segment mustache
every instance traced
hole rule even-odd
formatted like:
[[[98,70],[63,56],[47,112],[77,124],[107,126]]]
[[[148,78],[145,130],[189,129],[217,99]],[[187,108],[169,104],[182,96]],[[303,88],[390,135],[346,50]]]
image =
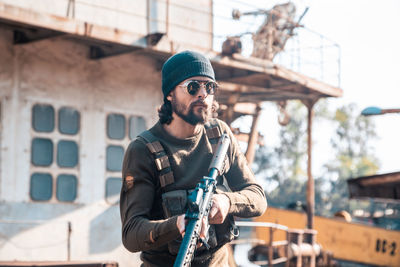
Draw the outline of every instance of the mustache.
[[[191,107],[198,106],[198,105],[203,106],[207,108],[208,108],[208,106],[204,100],[198,99],[200,100],[197,100],[190,105]]]

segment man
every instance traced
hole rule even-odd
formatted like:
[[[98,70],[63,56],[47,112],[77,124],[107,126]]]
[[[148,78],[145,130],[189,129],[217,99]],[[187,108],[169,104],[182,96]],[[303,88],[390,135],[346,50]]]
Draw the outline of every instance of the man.
[[[198,247],[191,266],[228,266],[228,254],[225,244],[233,239],[232,216],[248,217],[259,216],[266,210],[266,201],[262,188],[257,183],[232,133],[226,124],[216,119],[211,119],[215,93],[217,89],[214,72],[209,60],[199,53],[188,51],[184,51],[173,56],[166,61],[162,69],[162,91],[164,95],[164,103],[159,110],[160,121],[132,142],[126,152],[123,165],[123,187],[121,191],[120,205],[122,225],[122,238],[124,246],[131,252],[141,251],[142,266],[172,266],[178,251],[181,238],[185,230],[185,221],[184,216],[187,195],[207,173],[213,154],[213,144],[221,133],[227,133],[231,139],[225,166],[225,179],[221,178],[218,184],[227,184],[229,188],[221,186],[213,197],[213,203],[208,219],[211,226],[208,232],[210,249],[205,244]],[[205,237],[205,226],[201,237]]]

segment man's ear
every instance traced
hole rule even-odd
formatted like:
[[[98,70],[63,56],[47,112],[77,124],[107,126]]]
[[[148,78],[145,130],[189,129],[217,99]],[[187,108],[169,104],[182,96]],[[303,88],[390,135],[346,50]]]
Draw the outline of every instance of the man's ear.
[[[168,100],[171,102],[172,102],[172,92],[165,98]]]

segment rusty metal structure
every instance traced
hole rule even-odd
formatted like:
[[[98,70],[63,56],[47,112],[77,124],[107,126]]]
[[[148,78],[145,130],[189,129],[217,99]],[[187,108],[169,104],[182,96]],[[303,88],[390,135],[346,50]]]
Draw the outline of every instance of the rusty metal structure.
[[[284,50],[286,42],[294,35],[294,28],[301,27],[300,22],[309,9],[307,8],[295,23],[296,7],[292,2],[285,3],[276,5],[271,10],[260,10],[242,13],[238,10],[234,10],[232,14],[234,19],[240,19],[241,16],[246,15],[255,15],[264,14],[266,17],[263,23],[253,35],[253,49],[252,56],[259,58],[270,60],[273,60],[276,55]]]
[[[318,232],[315,236],[322,249],[316,259],[315,266],[339,266],[338,261],[352,262],[370,266],[398,266],[400,259],[399,246],[400,231],[391,229],[386,229],[369,224],[361,223],[355,216],[351,222],[342,216],[336,216],[331,218],[315,216],[314,221],[314,231]],[[257,218],[255,223],[273,222],[277,224],[284,225],[290,229],[303,229],[307,227],[306,222],[307,214],[304,212],[270,207],[261,217]],[[258,242],[267,246],[272,238],[272,243],[278,244],[288,240],[286,233],[282,231],[276,231],[271,238],[269,229],[264,227],[256,227],[256,234],[254,238],[258,240]],[[309,235],[304,235],[306,244],[310,242]],[[306,255],[306,261],[311,257]],[[306,229],[304,233],[310,231]]]
[[[257,238],[233,240],[233,244],[251,243],[252,247],[248,253],[248,257],[249,261],[256,265],[272,267],[278,264],[288,267],[293,266],[299,267],[304,266],[335,266],[332,253],[322,250],[322,248],[316,241],[317,231],[312,229],[303,229],[289,228],[284,225],[274,223],[257,221],[258,222],[249,222],[241,221],[236,224],[242,228],[251,227],[251,229],[257,229]],[[282,239],[277,239],[277,237],[285,237]],[[264,234],[263,238],[259,238]]]
[[[389,173],[366,176],[349,179],[347,181],[349,192],[350,198],[374,198],[391,201],[400,201],[400,172],[392,172],[394,173]]]
[[[244,15],[257,15],[262,14],[266,15],[265,21],[253,35],[253,43],[252,62],[256,63],[258,59],[276,66],[272,61],[277,54],[283,51],[287,42],[294,34],[296,28],[301,27],[300,22],[309,9],[307,7],[299,18],[297,22],[294,21],[295,17],[296,9],[293,3],[289,2],[283,4],[275,5],[271,10],[260,10],[242,13],[238,10],[232,11],[232,18],[237,19]],[[308,155],[307,174],[308,178],[307,187],[307,210],[308,214],[307,219],[307,227],[313,230],[314,202],[314,182],[311,170],[312,156],[311,152],[312,148],[312,129],[313,107],[320,97],[318,96],[311,96],[311,94],[306,97],[299,95],[285,96],[280,89],[287,88],[295,89],[294,84],[273,84],[273,80],[266,80],[267,87],[277,88],[280,96],[272,97],[273,93],[268,95],[268,99],[263,99],[264,94],[260,93],[259,94],[253,93],[243,93],[241,98],[249,98],[245,102],[255,103],[259,105],[263,101],[276,101],[282,113],[285,113],[284,107],[287,100],[298,99],[307,107],[308,111],[307,121],[308,121],[307,137]],[[242,47],[236,37],[229,37],[223,44],[222,51],[234,58],[238,56],[232,52],[239,51],[238,47]],[[240,100],[230,93],[222,103],[227,103],[228,111],[224,117],[226,121],[231,122],[234,118],[231,103],[235,103]],[[248,146],[246,153],[246,157],[250,163],[253,161],[254,149],[256,142],[256,138],[249,139]],[[254,108],[253,115],[253,122],[251,136],[257,134],[252,131],[257,127],[259,113]],[[282,124],[288,123],[289,115],[285,114],[285,122],[281,120]],[[307,81],[312,81],[313,79],[306,77]],[[336,97],[341,95],[340,92]]]

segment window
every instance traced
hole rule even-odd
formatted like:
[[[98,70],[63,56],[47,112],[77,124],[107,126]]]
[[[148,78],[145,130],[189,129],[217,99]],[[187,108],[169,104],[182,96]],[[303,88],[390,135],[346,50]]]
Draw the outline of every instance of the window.
[[[131,116],[129,122],[129,136],[131,140],[135,139],[138,135],[146,129],[145,121],[143,117],[133,116]]]
[[[66,107],[64,107],[59,110],[59,129],[60,133],[64,134],[73,135],[78,133],[80,124],[80,115],[78,111],[74,109]]]
[[[123,161],[125,150],[129,143],[137,137],[137,135],[146,130],[146,123],[144,118],[140,116],[126,116],[114,113],[107,116],[106,123],[107,138],[106,157],[106,181],[105,196],[107,203],[114,204],[118,203],[122,183],[121,174]]]
[[[32,122],[33,134],[31,146],[31,167],[30,196],[33,201],[54,201],[71,202],[76,201],[79,172],[79,147],[80,113],[76,109],[69,107],[61,107],[57,109],[53,106],[48,104],[35,104],[32,108]]]
[[[125,136],[125,119],[123,115],[117,114],[110,114],[107,118],[107,134],[110,139],[115,139],[120,140],[124,138]]]
[[[122,146],[118,146],[110,145],[107,147],[106,158],[106,167],[108,171],[121,171],[122,169],[122,163],[124,155],[124,149]]]
[[[38,132],[52,132],[54,129],[54,108],[50,105],[36,105],[33,107],[32,116],[32,121],[33,129]]]
[[[57,162],[58,166],[63,167],[75,167],[78,163],[78,147],[75,141],[62,140],[58,142],[57,155]]]
[[[51,139],[43,138],[35,138],[32,140],[31,155],[32,163],[36,166],[49,166],[52,164],[53,158],[53,143]]]
[[[75,200],[77,195],[76,188],[77,190],[77,180],[76,176],[67,174],[62,174],[57,177],[57,185],[56,196],[59,201],[65,201],[70,202]]]
[[[109,177],[106,181],[106,198],[107,202],[114,204],[115,202],[115,205],[118,201],[119,196],[121,189],[122,183],[122,179],[117,177]]]
[[[34,173],[31,177],[30,189],[30,193],[31,197],[33,200],[44,201],[49,200],[52,196],[52,177],[50,174],[46,173]]]

